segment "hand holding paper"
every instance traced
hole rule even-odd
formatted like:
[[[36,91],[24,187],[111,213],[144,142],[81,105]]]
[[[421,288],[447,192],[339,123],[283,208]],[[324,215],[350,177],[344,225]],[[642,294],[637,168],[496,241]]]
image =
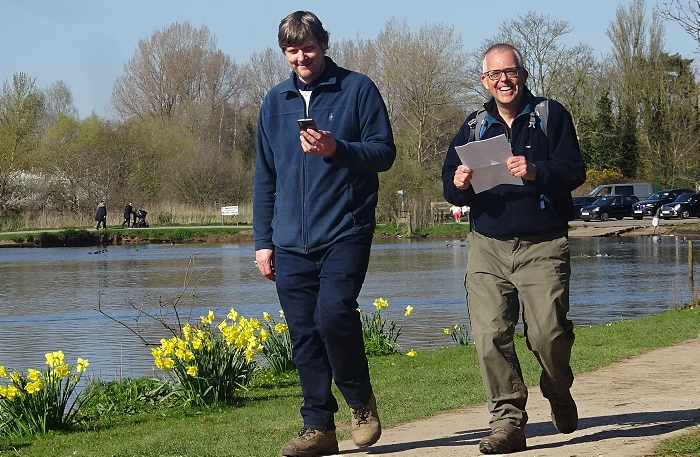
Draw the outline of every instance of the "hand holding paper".
[[[455,149],[463,164],[473,171],[471,185],[476,194],[502,184],[523,185],[522,179],[511,175],[506,164],[508,158],[513,157],[510,147],[505,135],[500,135],[486,140],[473,141],[461,146],[456,146]]]

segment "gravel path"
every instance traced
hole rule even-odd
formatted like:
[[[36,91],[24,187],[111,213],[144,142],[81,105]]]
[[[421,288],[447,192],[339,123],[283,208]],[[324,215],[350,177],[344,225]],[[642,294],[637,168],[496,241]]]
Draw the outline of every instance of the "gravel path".
[[[516,457],[599,457],[636,457],[649,455],[656,444],[690,427],[700,425],[700,337],[677,345],[656,350],[611,365],[602,369],[577,375],[571,391],[579,408],[579,429],[570,435],[559,434],[550,421],[549,405],[536,387],[531,387],[528,405],[529,422],[526,428],[528,450],[508,455]],[[417,457],[422,456],[461,457],[480,456],[478,445],[480,438],[488,433],[489,414],[484,404],[448,412],[385,430],[379,442],[370,448],[359,450],[353,446],[352,441],[342,441],[340,447],[342,456],[384,456]],[[381,418],[381,395],[378,404]]]

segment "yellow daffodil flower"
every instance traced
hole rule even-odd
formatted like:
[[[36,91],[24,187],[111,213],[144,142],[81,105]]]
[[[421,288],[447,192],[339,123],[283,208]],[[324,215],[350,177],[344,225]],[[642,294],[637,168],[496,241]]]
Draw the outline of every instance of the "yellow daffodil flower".
[[[8,375],[5,367],[1,365],[0,366],[0,377],[8,377]]]
[[[270,321],[270,314],[267,312],[263,312],[263,317],[265,320],[266,321]]]
[[[288,327],[286,324],[282,323],[277,323],[275,326],[275,331],[279,334],[283,333],[287,331],[288,331]]]
[[[227,316],[227,317],[229,320],[236,321],[238,317],[238,312],[236,312],[232,307],[230,311]]]
[[[196,366],[189,366],[187,369],[187,374],[194,377],[197,376],[198,372],[198,370]]]
[[[57,351],[45,354],[47,364],[52,367],[52,368],[62,364],[64,359],[64,355],[62,351],[58,350],[60,351]]]
[[[417,353],[418,352],[414,350],[410,350],[406,355],[410,357],[415,357]]]
[[[70,375],[70,369],[67,364],[64,364],[60,365],[54,369],[54,373],[60,378],[64,378],[69,375]]]
[[[386,309],[388,306],[388,301],[382,298],[379,298],[375,300],[373,304],[377,310],[379,310]]]
[[[408,305],[405,310],[405,316],[409,316],[412,312],[413,311],[413,307],[409,305]]]
[[[87,359],[78,358],[76,368],[77,372],[85,372],[87,368],[89,365],[89,363]]]
[[[41,372],[30,368],[29,370],[28,368],[28,379],[32,381],[36,381],[40,379],[41,377]]]
[[[445,334],[450,335],[451,333],[451,332],[450,328],[444,328],[443,331]]]
[[[211,310],[210,309],[207,315],[208,316],[201,316],[201,322],[204,324],[210,324],[214,321],[215,317],[214,312]]]

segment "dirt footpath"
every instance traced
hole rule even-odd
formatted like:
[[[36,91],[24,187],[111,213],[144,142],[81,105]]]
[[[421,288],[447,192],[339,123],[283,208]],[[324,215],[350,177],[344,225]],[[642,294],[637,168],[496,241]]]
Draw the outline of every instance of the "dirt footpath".
[[[689,427],[700,426],[700,337],[674,346],[660,349],[616,363],[602,369],[577,375],[571,391],[579,408],[579,429],[570,435],[559,434],[551,423],[549,405],[537,387],[530,388],[528,407],[529,420],[526,430],[528,450],[508,455],[516,457],[599,457],[636,457],[649,455],[655,445]],[[478,445],[480,438],[488,433],[489,415],[484,404],[445,413],[385,430],[378,444],[360,451],[349,441],[340,442],[341,456],[368,456],[379,455],[409,457],[439,456],[443,457],[458,456],[462,457],[479,456]],[[381,395],[378,395],[378,405],[381,418]]]

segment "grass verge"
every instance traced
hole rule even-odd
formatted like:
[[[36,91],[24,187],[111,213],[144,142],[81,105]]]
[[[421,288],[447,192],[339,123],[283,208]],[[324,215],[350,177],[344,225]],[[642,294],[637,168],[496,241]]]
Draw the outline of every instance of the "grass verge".
[[[301,424],[298,413],[301,402],[300,390],[296,379],[292,375],[283,382],[260,383],[243,394],[236,406],[199,409],[150,405],[146,408],[103,411],[80,429],[0,443],[0,456],[221,456],[269,457],[278,455],[280,445],[294,434]],[[370,358],[370,364],[374,387],[380,404],[383,425],[389,428],[405,422],[485,401],[474,345],[443,348],[419,353],[414,357],[395,355]],[[596,369],[622,359],[700,336],[700,307],[673,310],[656,316],[577,329],[571,368],[577,373]],[[525,339],[521,336],[516,341],[524,375],[528,385],[537,385],[540,367],[525,346]],[[349,435],[346,407],[341,404],[341,412],[337,415],[339,439],[347,439]],[[695,454],[660,454],[665,456],[698,455],[697,444]]]

